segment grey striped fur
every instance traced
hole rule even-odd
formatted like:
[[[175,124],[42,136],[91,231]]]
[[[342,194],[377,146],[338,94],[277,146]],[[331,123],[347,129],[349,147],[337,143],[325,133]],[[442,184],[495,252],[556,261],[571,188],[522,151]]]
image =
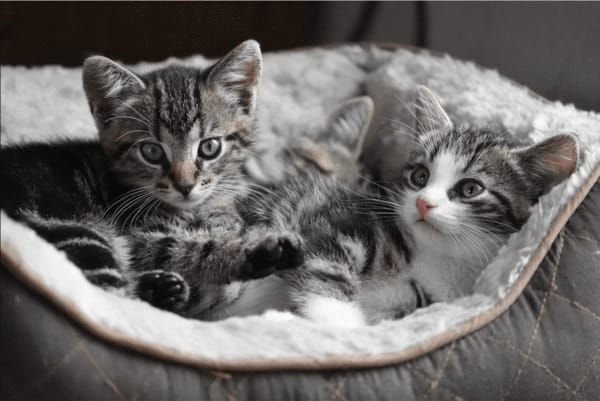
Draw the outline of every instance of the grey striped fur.
[[[399,166],[395,180],[383,182],[358,181],[332,176],[316,175],[309,179],[290,178],[256,202],[244,202],[246,224],[266,226],[276,231],[285,230],[299,234],[305,248],[305,261],[302,268],[278,273],[279,278],[267,278],[271,285],[248,284],[239,300],[220,311],[222,316],[245,313],[252,308],[242,303],[259,299],[262,305],[256,305],[255,311],[272,307],[288,308],[323,324],[352,327],[398,317],[435,301],[445,301],[470,293],[475,279],[510,234],[518,230],[529,216],[529,209],[542,194],[571,174],[577,163],[577,144],[572,136],[558,135],[536,145],[526,146],[516,143],[506,134],[454,126],[434,95],[425,88],[420,88],[417,104],[417,125],[415,129],[415,149],[407,167]],[[409,177],[419,168],[429,169],[429,179],[419,187]],[[431,203],[428,214],[419,215],[416,199],[420,197]],[[271,300],[268,295],[248,294],[265,289],[284,299]]]
[[[190,209],[207,204],[216,188],[232,183],[239,184],[240,166],[246,156],[245,151],[252,140],[255,127],[256,92],[261,72],[261,57],[258,45],[255,41],[247,41],[238,46],[213,66],[205,70],[174,65],[139,76],[108,59],[98,56],[87,59],[84,64],[83,73],[84,86],[99,132],[100,140],[113,172],[124,183],[135,188],[145,188],[147,195],[179,209]],[[202,145],[211,138],[220,143],[221,150],[217,157],[207,158],[199,155]],[[143,155],[143,145],[156,144],[164,156],[152,164]],[[182,192],[182,188],[190,192]]]
[[[7,165],[3,184],[10,193],[25,194],[25,199],[15,198],[5,204],[11,214],[16,214],[45,238],[64,251],[92,282],[104,287],[117,288],[129,295],[138,295],[161,308],[178,310],[194,296],[186,283],[223,285],[232,281],[252,279],[266,275],[277,269],[298,266],[301,256],[296,238],[292,236],[255,235],[244,232],[235,215],[234,206],[235,198],[252,191],[242,169],[254,138],[257,91],[262,65],[260,50],[256,41],[245,41],[206,71],[175,65],[143,75],[137,75],[109,59],[97,56],[86,59],[83,70],[84,87],[99,133],[101,150],[93,143],[71,143],[26,147],[2,151]],[[56,178],[57,185],[77,189],[67,199],[76,207],[72,210],[61,209],[61,199],[52,205],[52,183],[24,181],[20,177],[37,177],[31,165],[20,165],[20,153],[38,152],[45,160],[64,155],[69,157],[63,169],[73,173],[74,182],[63,176]],[[40,160],[46,173],[51,177],[52,169]],[[31,195],[39,196],[40,201],[28,199]]]
[[[128,206],[117,207],[108,217],[115,225],[129,224],[127,231],[129,258],[127,275],[139,278],[126,280],[133,291],[152,303],[166,309],[183,311],[189,305],[199,301],[196,289],[204,285],[223,285],[235,280],[247,280],[264,276],[277,269],[296,267],[301,256],[298,241],[292,236],[245,233],[233,210],[235,198],[252,191],[249,181],[242,173],[243,164],[249,155],[255,129],[256,93],[261,71],[261,57],[257,42],[248,41],[241,44],[213,66],[203,71],[179,66],[171,66],[139,77],[111,61],[100,57],[89,58],[84,65],[84,85],[100,134],[100,140],[114,172],[124,183],[143,190],[134,189],[133,213],[127,211]],[[158,160],[147,160],[142,147],[148,143],[160,146],[162,157]],[[212,140],[219,151],[213,156],[204,154],[203,144]],[[141,214],[144,222],[135,221]],[[127,217],[121,218],[124,209]]]
[[[360,151],[363,139],[371,120],[373,105],[370,98],[363,97],[349,100],[332,112],[326,132],[306,132],[302,139],[285,143],[286,146],[262,149],[261,156],[251,160],[256,163],[245,168],[250,177],[259,182],[272,182],[267,186],[254,187],[249,197],[240,200],[237,205],[241,218],[237,223],[243,236],[237,239],[247,246],[259,238],[272,237],[285,238],[302,249],[302,261],[310,255],[309,231],[325,235],[326,226],[319,226],[318,231],[312,226],[301,226],[291,221],[303,213],[295,208],[308,201],[311,208],[314,204],[304,191],[324,190],[319,196],[324,200],[329,196],[337,198],[334,186],[343,180],[354,183],[358,182],[360,170],[356,162],[357,155]],[[196,297],[190,300],[187,306],[179,313],[204,319],[217,319],[232,314],[234,310],[245,309],[245,314],[252,313],[257,308],[264,308],[262,301],[254,300],[248,302],[247,297],[255,295],[257,287],[270,286],[269,280],[279,281],[282,276],[287,277],[282,270],[268,279],[252,283],[235,283],[225,286],[214,285],[215,281],[201,281],[196,278],[186,280]],[[277,297],[258,294],[267,304],[278,303]],[[271,219],[283,215],[285,219],[277,222]],[[222,219],[211,217],[206,222],[216,222]],[[271,168],[276,168],[281,175],[274,176]],[[234,253],[230,253],[229,258],[239,257]],[[315,142],[306,138],[314,136]],[[331,225],[324,219],[323,224]]]

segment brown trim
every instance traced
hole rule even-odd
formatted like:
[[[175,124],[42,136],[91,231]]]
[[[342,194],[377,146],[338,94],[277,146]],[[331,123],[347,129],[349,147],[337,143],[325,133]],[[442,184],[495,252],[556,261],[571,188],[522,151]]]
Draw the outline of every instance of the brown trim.
[[[195,357],[145,341],[136,339],[93,322],[80,312],[70,299],[56,293],[34,274],[23,268],[18,256],[9,249],[4,248],[0,249],[0,261],[19,279],[34,290],[50,300],[55,305],[86,330],[99,339],[161,359],[209,370],[228,371],[317,370],[348,368],[362,368],[377,367],[400,363],[421,356],[468,334],[488,324],[507,310],[522,293],[555,239],[594,185],[600,178],[600,162],[573,196],[566,203],[552,222],[546,234],[532,255],[518,278],[507,295],[491,309],[422,343],[397,352],[376,355],[334,356],[318,358],[287,358],[220,361],[208,358]],[[400,46],[389,44],[390,48],[394,49]]]

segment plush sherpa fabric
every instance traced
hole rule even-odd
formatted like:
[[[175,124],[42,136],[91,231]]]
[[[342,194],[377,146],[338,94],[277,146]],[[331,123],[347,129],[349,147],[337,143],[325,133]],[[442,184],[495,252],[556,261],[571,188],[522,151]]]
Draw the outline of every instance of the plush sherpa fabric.
[[[407,128],[413,123],[410,109],[417,85],[426,85],[439,95],[444,106],[455,123],[504,128],[522,138],[539,139],[559,133],[571,133],[577,136],[580,146],[579,167],[573,176],[541,199],[524,228],[513,236],[479,278],[471,296],[446,304],[435,304],[398,321],[384,322],[376,326],[343,331],[322,327],[288,313],[268,312],[263,315],[212,322],[192,321],[154,308],[140,301],[125,299],[92,286],[63,255],[22,225],[2,215],[2,249],[23,267],[23,274],[51,292],[55,298],[90,324],[96,324],[130,343],[152,344],[169,353],[220,364],[294,360],[318,362],[333,356],[355,357],[384,355],[403,351],[454,330],[463,323],[494,308],[509,292],[547,232],[552,221],[594,171],[600,160],[600,115],[576,110],[573,106],[547,102],[494,72],[455,59],[400,49],[386,50],[375,47],[346,46],[333,49],[314,49],[265,55],[263,80],[260,89],[260,114],[263,140],[280,141],[288,135],[293,136],[310,125],[321,128],[328,112],[343,100],[359,94],[371,95],[376,103],[375,122],[366,145],[373,159],[379,160],[377,168],[385,168],[385,161],[404,156]],[[81,87],[81,70],[49,66],[43,68],[1,67],[2,115],[2,145],[61,137],[94,137],[95,131]],[[132,67],[142,72],[175,61],[205,67],[211,60],[196,56],[183,60],[168,60],[159,64],[143,63]]]

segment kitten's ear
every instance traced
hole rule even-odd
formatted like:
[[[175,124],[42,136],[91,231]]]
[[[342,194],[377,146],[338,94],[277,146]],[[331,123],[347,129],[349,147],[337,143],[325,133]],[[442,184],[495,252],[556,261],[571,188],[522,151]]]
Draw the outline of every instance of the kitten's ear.
[[[126,96],[139,93],[145,89],[145,84],[138,76],[124,67],[105,57],[99,56],[93,56],[86,59],[83,66],[83,86],[92,112],[99,127],[103,125],[104,120],[110,116],[114,109]]]
[[[532,177],[543,194],[562,181],[571,175],[576,168],[578,156],[578,144],[575,138],[570,135],[558,135],[547,139],[541,143],[533,145],[525,149],[521,149],[517,151],[522,169]]]
[[[350,152],[356,161],[361,153],[365,137],[369,129],[373,114],[374,104],[370,97],[364,96],[351,99],[342,104],[337,110],[333,112],[328,125],[328,129],[324,132],[325,138],[328,142],[340,144]]]
[[[416,129],[419,134],[436,130],[447,130],[452,129],[453,125],[449,117],[432,91],[424,86],[418,86],[415,104],[416,118]]]
[[[253,40],[247,40],[240,44],[215,64],[209,73],[207,80],[209,84],[223,89],[232,103],[239,105],[244,110],[246,114],[251,114],[254,110],[256,105],[257,91],[257,87],[261,76],[262,66],[262,58],[259,43]]]

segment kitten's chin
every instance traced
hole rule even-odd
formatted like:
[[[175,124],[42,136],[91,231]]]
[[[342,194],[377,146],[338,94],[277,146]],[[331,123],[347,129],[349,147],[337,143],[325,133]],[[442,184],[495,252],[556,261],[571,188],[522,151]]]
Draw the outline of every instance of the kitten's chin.
[[[457,237],[458,233],[450,231],[446,233],[434,225],[430,223],[422,221],[417,221],[411,225],[412,233],[417,249],[446,258],[470,261],[478,266],[485,266],[495,255],[499,248],[499,242],[495,241],[487,237],[465,238]]]
[[[199,200],[184,200],[175,202],[171,202],[171,205],[179,209],[185,210],[189,210],[194,209],[198,207],[203,203],[203,199]]]
[[[170,205],[175,208],[183,210],[191,210],[197,208],[208,201],[212,192],[213,191],[205,191],[205,193],[189,198],[177,197],[176,199],[168,198],[161,199],[166,203]]]
[[[432,224],[425,221],[420,220],[413,223],[411,226],[413,236],[419,248],[433,250],[439,250],[442,252],[446,252],[449,239],[447,235],[445,234]]]
[[[433,224],[429,222],[422,220],[418,220],[412,225],[414,226],[414,230],[418,230],[429,235],[441,235],[441,236],[445,235],[443,231],[442,231]]]

